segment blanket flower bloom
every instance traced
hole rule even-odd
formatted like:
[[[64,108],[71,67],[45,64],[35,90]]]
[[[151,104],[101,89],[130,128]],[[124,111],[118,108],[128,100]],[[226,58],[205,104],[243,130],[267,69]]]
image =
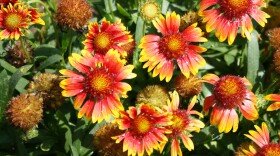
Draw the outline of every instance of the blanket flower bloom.
[[[176,155],[182,156],[182,152],[180,146],[179,137],[182,141],[185,147],[190,151],[194,149],[194,145],[191,139],[190,140],[191,135],[190,132],[194,131],[199,132],[201,128],[205,128],[203,127],[205,126],[203,122],[197,119],[193,118],[191,118],[191,115],[194,114],[198,115],[202,118],[204,116],[200,113],[192,109],[195,104],[197,97],[195,95],[190,104],[187,109],[188,110],[180,110],[179,107],[179,96],[178,94],[175,90],[171,95],[171,100],[172,101],[168,100],[168,106],[165,107],[165,111],[170,113],[172,117],[171,122],[172,120],[172,125],[165,127],[168,129],[172,131],[172,133],[168,134],[167,133],[167,137],[171,138],[171,156],[178,156]],[[164,142],[161,150],[162,152],[164,145],[165,147],[166,142]]]
[[[119,115],[119,111],[124,109],[120,101],[120,97],[118,96],[126,97],[126,93],[131,90],[131,86],[126,83],[121,81],[125,79],[131,79],[137,76],[133,72],[132,74],[133,65],[128,65],[124,66],[125,61],[120,59],[120,55],[117,50],[110,49],[106,54],[103,59],[98,59],[94,57],[89,53],[85,51],[81,51],[83,56],[74,53],[69,57],[69,61],[72,66],[82,73],[77,73],[71,70],[66,69],[60,70],[60,73],[67,78],[63,80],[60,83],[61,88],[63,88],[62,95],[68,97],[76,96],[74,102],[74,108],[79,109],[83,103],[83,105],[78,114],[78,118],[80,118],[86,114],[87,119],[91,118],[93,123],[97,121],[100,122],[104,119],[108,122],[111,114],[116,117]]]
[[[272,111],[280,109],[280,95],[278,94],[270,94],[268,95],[267,96],[266,94],[265,99],[271,101],[275,101],[277,102],[273,102],[267,109],[267,111]]]
[[[155,28],[162,33],[162,37],[155,34],[149,34],[143,37],[139,46],[142,50],[140,53],[140,62],[147,62],[143,65],[143,69],[148,67],[148,72],[153,71],[152,77],[156,77],[158,74],[161,80],[165,79],[167,83],[170,81],[173,75],[174,62],[176,61],[182,73],[188,78],[191,72],[194,76],[198,72],[198,68],[206,65],[205,60],[197,53],[206,51],[206,49],[198,46],[190,44],[190,42],[205,42],[208,40],[206,38],[202,37],[203,33],[200,28],[196,27],[196,23],[188,27],[181,32],[179,32],[180,20],[180,16],[173,12],[167,12],[166,19],[161,15],[159,17],[152,21]]]
[[[15,3],[19,1],[17,0],[0,0],[0,5],[5,5],[5,6],[9,4],[10,3],[14,4]]]
[[[206,97],[204,103],[203,110],[207,113],[210,108],[213,107],[210,117],[210,123],[214,126],[218,125],[218,129],[220,133],[223,132],[228,133],[232,128],[235,133],[237,130],[239,121],[237,113],[235,109],[238,107],[241,111],[245,118],[249,120],[255,120],[259,117],[256,105],[256,97],[247,87],[251,88],[251,84],[246,78],[242,78],[238,76],[227,75],[220,78],[213,74],[208,74],[202,77],[204,81],[214,85],[213,91],[213,95]]]
[[[215,33],[220,42],[222,42],[228,39],[228,44],[231,45],[234,41],[237,35],[238,28],[241,28],[241,33],[242,37],[246,37],[250,41],[250,34],[253,30],[253,26],[250,16],[260,25],[264,27],[267,20],[270,16],[258,8],[267,6],[263,0],[202,0],[200,4],[199,15],[203,16],[203,22],[207,22],[206,27],[206,32],[210,32],[216,29]],[[207,10],[206,9],[212,6],[217,6],[219,7]]]
[[[153,148],[159,150],[160,142],[166,142],[168,139],[165,134],[171,132],[164,127],[165,126],[170,125],[170,119],[166,113],[161,113],[154,108],[147,104],[143,103],[140,107],[138,112],[136,107],[129,107],[129,110],[125,111],[121,111],[121,117],[115,121],[118,123],[121,130],[125,130],[127,131],[123,134],[113,137],[112,138],[116,140],[116,143],[120,143],[123,139],[123,151],[128,151],[128,155],[134,155],[138,154],[139,156],[143,156],[145,150],[150,156],[153,152]]]
[[[0,32],[0,39],[4,39],[8,38],[18,40],[20,36],[24,36],[23,30],[21,29],[27,29],[30,24],[33,23],[37,23],[43,25],[45,24],[43,20],[40,17],[41,14],[37,13],[35,8],[26,8],[23,4],[19,3],[12,4],[10,3],[6,6],[8,7],[1,6],[0,15],[0,29],[4,29]]]
[[[132,41],[133,41],[132,37],[126,29],[126,27],[122,24],[120,20],[118,20],[114,23],[112,24],[104,19],[103,18],[101,25],[99,26],[97,22],[91,23],[89,24],[88,28],[88,32],[86,35],[86,40],[82,43],[85,45],[84,50],[85,50],[91,53],[93,52],[95,57],[103,57],[110,48],[118,50],[122,57],[124,58],[128,55],[127,54],[121,46]]]
[[[250,149],[243,149],[243,152],[248,156],[276,156],[280,155],[280,142],[278,143],[274,143],[270,142],[270,140],[269,131],[267,126],[263,121],[261,129],[260,127],[256,125],[254,126],[256,130],[257,131],[251,130],[250,129],[249,134],[243,134],[247,137],[253,141],[257,146],[250,145],[249,148]]]

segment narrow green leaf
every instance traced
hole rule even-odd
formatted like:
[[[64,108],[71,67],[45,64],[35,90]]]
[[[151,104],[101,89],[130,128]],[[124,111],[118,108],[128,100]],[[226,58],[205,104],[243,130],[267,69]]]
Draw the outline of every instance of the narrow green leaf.
[[[140,43],[141,38],[145,35],[146,28],[145,27],[145,23],[143,19],[139,16],[137,20],[135,34],[135,39],[137,47],[135,52],[133,54],[133,64],[135,67],[136,68],[138,67],[140,63],[139,62],[139,57],[140,49],[138,47]]]
[[[252,83],[253,86],[255,84],[257,76],[257,72],[259,68],[259,56],[260,58],[259,50],[258,37],[257,39],[258,32],[254,30],[251,34],[251,39],[247,44],[247,76],[248,80]]]
[[[12,73],[15,73],[17,69],[18,68],[16,68],[9,63],[4,60],[1,59],[0,62],[1,67],[2,67],[8,71]]]
[[[57,54],[51,56],[43,62],[39,67],[38,69],[39,71],[55,63],[60,61],[61,59],[62,61],[62,56],[61,56]]]
[[[23,66],[16,71],[11,77],[9,81],[9,94],[8,94],[10,98],[12,96],[15,88],[17,84],[21,78],[21,77],[27,73],[27,71],[29,71],[33,65],[27,65]]]
[[[120,13],[121,14],[125,16],[130,18],[131,16],[118,2],[117,4],[117,8]]]
[[[46,57],[56,54],[61,54],[61,51],[60,50],[50,46],[51,45],[40,45],[38,48],[34,49],[34,57],[44,56],[48,56]]]
[[[8,82],[8,75],[6,71],[7,70],[3,70],[0,74],[0,80],[1,78],[0,85],[0,96],[1,94],[0,103],[0,122],[1,124],[4,117],[4,114],[6,107],[8,103],[9,98],[8,93],[9,89]]]

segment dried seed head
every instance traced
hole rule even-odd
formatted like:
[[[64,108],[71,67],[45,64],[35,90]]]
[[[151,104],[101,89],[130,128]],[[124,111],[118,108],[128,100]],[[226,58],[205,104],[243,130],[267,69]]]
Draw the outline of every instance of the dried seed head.
[[[124,133],[124,131],[119,129],[117,124],[115,123],[107,123],[99,129],[97,131],[94,136],[93,141],[93,145],[98,149],[98,153],[103,156],[113,156],[111,155],[118,156],[126,156],[127,154],[127,152],[123,152],[122,149],[123,149],[122,144],[116,144],[115,142],[111,137],[120,135]]]
[[[20,94],[19,96],[15,97],[12,98],[9,102],[6,112],[6,117],[9,123],[13,125],[26,131],[32,128],[37,125],[42,118],[43,109],[42,104],[43,100],[40,96],[33,94]]]
[[[61,94],[62,90],[59,86],[60,80],[58,75],[49,73],[41,73],[38,75],[33,77],[33,81],[29,83],[29,86],[27,90],[30,93],[34,93],[39,94],[42,96],[44,105],[51,108],[56,109],[60,107],[65,101],[65,99]]]
[[[267,36],[268,36],[270,41],[270,45],[276,49],[279,49],[280,47],[280,27],[276,28],[274,28],[267,31]]]
[[[202,83],[198,77],[196,76],[191,75],[189,76],[191,77],[187,78],[182,74],[181,74],[176,77],[174,85],[175,89],[178,91],[179,95],[180,95],[185,98],[187,97],[191,97],[195,95],[198,95],[202,90]]]
[[[84,27],[83,26],[87,24],[88,21],[92,18],[92,14],[93,10],[89,4],[86,0],[60,0],[58,5],[56,15],[56,19],[57,23],[61,26],[68,27],[74,30],[80,29]]]
[[[184,30],[191,25],[195,23],[199,24],[198,25],[198,27],[200,27],[204,33],[205,31],[206,33],[205,25],[202,21],[202,19],[198,14],[198,13],[193,11],[189,11],[188,13],[181,17],[181,20],[179,30],[182,31]]]
[[[268,30],[273,28],[278,27],[280,26],[280,11],[279,7],[273,6],[269,4],[268,3],[268,7],[264,8],[263,7],[263,11],[270,15],[270,16],[271,17],[266,20],[268,21],[265,26],[265,30]]]
[[[280,47],[273,55],[273,66],[275,71],[280,74]]]
[[[160,107],[160,108],[166,105],[167,104],[167,100],[170,99],[168,92],[165,87],[164,87],[160,85],[151,85],[147,86],[143,89],[137,94],[136,103],[136,105],[140,105],[142,103],[149,104],[153,106]]]
[[[9,44],[6,50],[7,55],[6,55],[5,59],[11,64],[18,68],[26,64],[28,60],[27,59],[23,50],[23,48],[20,42],[21,41],[16,41],[16,44],[14,45]],[[29,55],[32,60],[32,56],[31,45],[29,43],[25,43],[24,45],[26,49],[29,54]]]

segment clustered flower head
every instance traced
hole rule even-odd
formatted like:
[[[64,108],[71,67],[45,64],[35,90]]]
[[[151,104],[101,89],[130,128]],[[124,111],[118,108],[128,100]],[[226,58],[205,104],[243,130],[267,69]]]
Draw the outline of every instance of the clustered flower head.
[[[254,94],[250,90],[251,84],[246,78],[242,78],[238,76],[228,75],[224,76],[220,78],[213,74],[208,74],[202,77],[204,81],[214,85],[213,90],[213,95],[206,97],[204,103],[203,110],[207,113],[212,106],[213,108],[210,117],[210,123],[214,126],[218,125],[219,132],[223,132],[228,133],[232,129],[234,133],[237,131],[238,127],[239,120],[238,115],[235,109],[239,108],[244,117],[249,120],[256,120],[259,116],[256,104],[256,98]]]
[[[231,45],[234,41],[237,35],[238,29],[241,28],[241,33],[242,37],[246,37],[249,41],[251,38],[250,34],[253,30],[253,24],[251,20],[251,16],[260,26],[264,27],[267,20],[270,16],[265,12],[260,10],[261,7],[265,7],[266,3],[262,0],[202,0],[200,4],[199,13],[203,18],[203,20],[206,24],[206,32],[210,32],[216,29],[215,35],[220,40],[218,41],[222,42],[228,39],[228,44]],[[213,8],[212,6],[218,6],[217,8]]]
[[[17,40],[21,37],[19,36],[24,36],[24,32],[29,26],[33,24],[38,24],[43,25],[46,23],[40,18],[41,14],[37,12],[35,8],[28,8],[24,5],[21,3],[10,3],[6,5],[8,6],[1,5],[0,16],[0,28],[1,30],[0,35],[0,39],[6,39],[8,38]]]
[[[93,15],[93,10],[89,3],[85,0],[58,0],[58,4],[56,14],[56,19],[57,23],[61,26],[68,27],[71,29],[75,30],[82,29],[92,17]]]
[[[20,41],[16,41],[14,45],[10,43],[7,48],[6,51],[6,60],[11,64],[16,67],[20,67],[26,64],[27,64],[28,61],[26,56],[23,50],[23,48],[27,48],[26,49],[32,59],[32,52],[31,45],[29,43],[25,43],[23,46]],[[23,47],[24,46],[26,47]]]
[[[134,65],[125,65],[126,61],[120,58],[118,50],[111,49],[101,58],[95,57],[90,53],[86,51],[82,51],[82,56],[72,52],[72,56],[69,57],[69,61],[71,65],[79,71],[78,73],[74,71],[66,69],[60,70],[60,73],[67,78],[60,82],[60,87],[63,88],[62,95],[66,97],[70,97],[75,96],[74,103],[74,108],[77,109],[82,108],[79,110],[78,117],[80,118],[84,116],[84,115],[94,123],[98,121],[98,123],[105,119],[109,122],[110,115],[114,115],[116,118],[119,114],[119,111],[124,109],[119,96],[126,97],[127,92],[131,90],[131,86],[127,83],[121,80],[127,79],[131,79],[137,76],[132,72]]]
[[[180,20],[180,16],[174,12],[167,12],[166,19],[161,15],[152,21],[154,26],[157,30],[161,32],[162,36],[159,36],[155,34],[151,34],[145,35],[141,40],[141,44],[138,46],[143,50],[141,50],[139,62],[145,62],[142,68],[148,68],[148,71],[154,70],[152,76],[155,77],[159,74],[160,80],[165,79],[167,83],[172,79],[175,63],[178,65],[182,73],[188,78],[191,74],[196,75],[198,71],[198,68],[202,67],[206,65],[205,61],[198,53],[206,51],[206,49],[196,45],[190,44],[192,42],[205,42],[208,40],[206,38],[202,37],[203,33],[200,28],[198,28],[196,23],[188,27],[181,32],[179,32]]]
[[[132,36],[127,30],[126,32],[126,28],[121,22],[121,20],[118,20],[112,24],[104,18],[101,23],[100,25],[96,22],[90,23],[88,26],[88,33],[84,36],[86,36],[86,40],[82,43],[85,45],[84,50],[88,52],[89,53],[93,53],[95,57],[99,57],[101,58],[111,49],[119,50],[118,51],[121,55],[122,59],[127,57],[127,53],[123,47],[122,46],[128,43],[133,41]]]
[[[61,94],[62,89],[59,86],[60,80],[61,80],[58,75],[50,73],[41,73],[33,77],[33,81],[30,82],[28,87],[27,90],[30,93],[35,93],[39,95],[43,98],[43,102],[45,106],[51,108],[56,109],[60,107],[65,101],[65,99]]]
[[[142,18],[146,21],[150,22],[160,15],[160,5],[156,2],[153,0],[147,0],[146,2],[142,2],[138,5],[140,5],[140,12],[142,16]]]
[[[250,129],[249,134],[243,134],[254,142],[254,145],[249,145],[249,148],[243,148],[242,151],[248,156],[276,156],[280,155],[280,142],[276,143],[271,142],[270,139],[269,130],[266,123],[263,122],[261,126],[262,127],[260,127],[256,125],[254,126],[256,130],[257,131],[251,130]]]
[[[43,114],[43,103],[42,105],[43,100],[41,97],[35,94],[20,94],[19,96],[15,97],[12,98],[9,102],[6,112],[6,117],[9,123],[13,125],[26,131],[32,128],[38,124],[42,118]]]

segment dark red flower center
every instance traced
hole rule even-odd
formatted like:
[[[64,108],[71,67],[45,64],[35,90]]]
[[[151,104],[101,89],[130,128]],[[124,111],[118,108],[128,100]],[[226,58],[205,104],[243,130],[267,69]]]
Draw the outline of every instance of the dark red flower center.
[[[178,134],[179,135],[184,131],[186,127],[189,123],[189,119],[188,115],[189,115],[186,110],[177,110],[173,112],[172,119],[173,124],[171,126],[167,126],[168,129],[172,130],[172,133],[169,135],[173,135],[175,138]]]
[[[19,28],[21,24],[22,18],[19,14],[15,13],[8,13],[5,18],[4,20],[4,24],[7,30],[12,31],[13,31]]]
[[[162,52],[167,58],[171,60],[173,59],[177,59],[184,55],[186,51],[186,42],[182,35],[178,33],[177,34],[173,34],[164,36],[159,42],[160,48],[160,52]]]
[[[111,35],[109,33],[105,32],[99,32],[101,33],[97,33],[93,40],[93,44],[94,50],[95,48],[97,52],[104,54],[110,49],[111,49],[113,42],[112,44]]]
[[[256,156],[279,156],[280,154],[280,146],[279,142],[278,144],[269,143],[271,144],[268,144],[264,146],[260,149],[257,151]]]
[[[219,4],[220,4],[221,7],[220,8],[225,16],[231,19],[239,18],[245,14],[246,14],[250,11],[251,5],[252,4],[251,0],[220,0]]]
[[[154,126],[154,122],[151,118],[151,117],[148,116],[143,114],[138,115],[134,120],[133,120],[131,124],[131,128],[132,132],[135,136],[142,137],[148,133]]]
[[[231,109],[236,107],[239,105],[241,105],[245,98],[246,94],[246,90],[247,90],[246,86],[244,82],[241,78],[237,76],[233,76],[227,75],[228,76],[224,76],[219,79],[214,86],[213,92],[218,105],[228,109]]]
[[[102,99],[113,93],[113,89],[112,91],[114,80],[113,82],[113,77],[109,72],[108,74],[104,68],[100,68],[94,70],[86,77],[85,82],[86,89],[88,93],[94,97],[96,97]]]

